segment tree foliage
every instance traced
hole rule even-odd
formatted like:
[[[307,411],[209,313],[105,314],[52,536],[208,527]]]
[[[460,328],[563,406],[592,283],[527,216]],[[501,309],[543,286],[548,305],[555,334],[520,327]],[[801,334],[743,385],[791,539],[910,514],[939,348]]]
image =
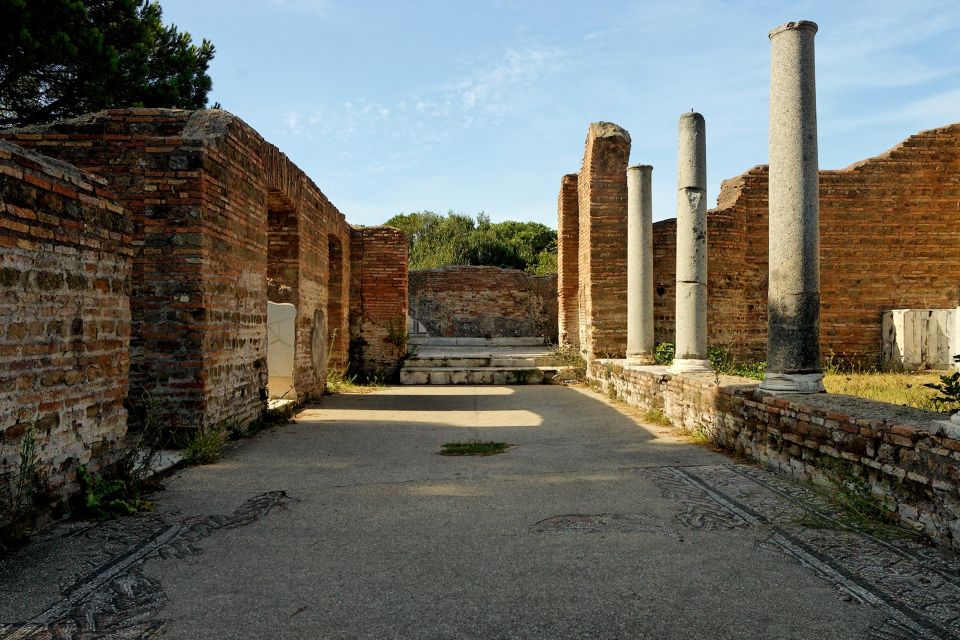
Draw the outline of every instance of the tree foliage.
[[[386,224],[403,230],[409,237],[410,269],[427,269],[450,265],[485,265],[519,269],[538,274],[556,273],[556,232],[541,223],[511,221],[492,223],[486,214],[480,213],[475,217],[449,211],[446,216],[428,211],[395,215]]]
[[[206,71],[214,55],[214,45],[207,40],[195,45],[189,33],[179,31],[175,25],[164,25],[160,3],[150,0],[0,0],[0,128],[46,122],[110,107],[178,107],[191,109],[204,108],[212,83]]]

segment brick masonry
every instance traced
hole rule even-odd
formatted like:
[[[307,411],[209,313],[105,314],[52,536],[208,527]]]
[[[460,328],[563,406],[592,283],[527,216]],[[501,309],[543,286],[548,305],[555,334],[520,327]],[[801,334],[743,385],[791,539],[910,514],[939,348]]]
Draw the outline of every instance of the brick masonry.
[[[578,308],[579,348],[586,357],[624,357],[626,348],[626,238],[627,232],[626,201],[627,197],[626,176],[631,141],[628,133],[614,123],[591,123],[588,132],[583,160],[577,183],[578,195],[578,271],[579,275]],[[561,195],[561,206],[567,207]]]
[[[558,344],[563,348],[579,351],[579,305],[578,301],[579,287],[579,209],[578,174],[567,174],[562,178],[560,192],[558,196],[558,254],[557,258],[558,270],[557,279],[558,301]]]
[[[845,169],[820,171],[821,286],[820,352],[827,358],[831,353],[866,364],[876,364],[882,350],[882,311],[901,308],[931,309],[956,307],[960,302],[960,262],[957,258],[960,235],[957,214],[960,201],[960,123],[916,134],[882,155],[855,164]],[[716,208],[709,212],[709,339],[711,346],[721,346],[748,359],[765,359],[766,337],[767,247],[767,167],[759,166],[723,183]],[[675,219],[654,224],[655,320],[657,342],[673,341],[674,321]]]
[[[557,275],[535,276],[519,270],[485,266],[451,266],[437,269],[414,271],[409,274],[410,315],[425,326],[430,336],[482,337],[542,336],[552,343],[557,343]]]
[[[292,302],[297,306],[294,386],[298,400],[319,396],[325,386],[328,346],[332,344],[331,362],[346,363],[347,333],[363,338],[366,330],[382,335],[375,312],[355,331],[346,327],[352,297],[360,292],[350,287],[350,226],[314,183],[282,153],[239,119],[220,110],[127,109],[106,111],[48,125],[4,132],[2,136],[105,177],[133,222],[131,373],[129,401],[134,426],[142,419],[142,389],[150,389],[161,399],[163,423],[176,429],[254,420],[266,406],[266,299]],[[395,272],[406,272],[405,254],[393,256]],[[383,361],[383,350],[378,344],[369,360]],[[338,286],[331,287],[330,275],[339,264]],[[381,286],[374,278],[366,277],[364,285]],[[338,339],[331,341],[332,328],[338,328]],[[406,279],[401,286],[405,309]],[[341,253],[331,259],[331,245]]]
[[[0,140],[0,319],[0,464],[0,505],[6,507],[11,478],[17,473],[17,452],[25,431],[32,426],[39,446],[41,495],[57,506],[76,489],[76,467],[87,464],[93,470],[112,461],[111,452],[127,431],[127,412],[123,404],[128,388],[130,320],[129,297],[132,267],[131,222],[102,179],[68,165]],[[0,528],[7,524],[10,513],[0,508]]]
[[[871,495],[908,525],[921,530],[939,542],[960,549],[960,439],[955,428],[946,435],[942,415],[853,397],[828,394],[777,397],[757,392],[757,384],[749,380],[725,376],[668,374],[666,367],[640,367],[609,360],[594,360],[587,369],[591,384],[615,398],[641,408],[660,410],[678,429],[705,434],[713,444],[748,457],[799,480],[835,488],[841,483],[850,491]]]
[[[407,349],[408,271],[408,248],[406,236],[402,231],[388,226],[355,228],[351,230],[350,259],[350,370],[364,377],[374,376],[384,379],[394,379]]]

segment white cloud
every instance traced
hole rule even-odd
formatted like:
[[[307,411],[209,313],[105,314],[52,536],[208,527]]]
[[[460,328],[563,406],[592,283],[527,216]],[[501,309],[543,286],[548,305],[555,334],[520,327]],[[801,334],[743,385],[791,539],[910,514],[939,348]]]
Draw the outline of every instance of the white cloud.
[[[333,6],[332,0],[266,0],[267,4],[277,7],[297,11],[312,13],[321,17],[328,17]]]
[[[284,132],[290,135],[299,136],[302,132],[302,117],[300,113],[295,111],[285,113],[282,119],[282,124]]]
[[[910,101],[895,108],[883,111],[875,111],[868,115],[835,119],[826,129],[831,135],[864,127],[874,127],[878,125],[899,124],[903,123],[908,124],[911,130],[916,130],[943,126],[960,121],[960,89],[954,89]]]

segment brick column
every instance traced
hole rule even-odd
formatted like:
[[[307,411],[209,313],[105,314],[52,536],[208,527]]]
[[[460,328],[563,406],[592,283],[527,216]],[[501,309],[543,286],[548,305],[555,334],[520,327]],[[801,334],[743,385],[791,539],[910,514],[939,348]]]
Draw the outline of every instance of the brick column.
[[[557,290],[558,294],[558,340],[561,348],[579,349],[578,309],[579,275],[578,269],[579,233],[578,174],[566,174],[562,179],[558,202],[557,258],[558,272]]]
[[[626,349],[627,310],[626,305],[627,278],[626,255],[627,219],[626,211],[627,197],[626,173],[631,143],[629,134],[619,126],[606,122],[597,122],[589,126],[582,167],[578,179],[579,219],[579,308],[580,350],[588,359],[596,357],[624,358]]]

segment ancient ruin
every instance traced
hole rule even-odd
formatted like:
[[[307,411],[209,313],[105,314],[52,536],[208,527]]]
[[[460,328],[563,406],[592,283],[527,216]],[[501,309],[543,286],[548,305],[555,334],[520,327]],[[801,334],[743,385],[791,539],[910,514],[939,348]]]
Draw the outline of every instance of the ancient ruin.
[[[711,371],[707,348],[707,266],[706,165],[706,138],[704,117],[691,111],[680,116],[678,161],[676,284],[676,322],[675,355],[671,368],[672,373],[700,372]]]
[[[536,276],[516,269],[505,269],[489,266],[449,266],[435,269],[411,271],[409,277],[409,298],[411,322],[420,326],[412,331],[412,335],[451,338],[494,338],[539,337],[541,344],[556,344],[558,330],[557,291],[558,281],[555,275]]]
[[[648,165],[638,165],[627,168],[628,201],[627,206],[628,225],[627,246],[627,344],[626,357],[632,361],[645,364],[652,363],[654,348],[652,236],[652,204],[651,181],[652,167]]]
[[[772,52],[770,139],[771,166],[754,168],[736,180],[724,182],[717,209],[706,212],[704,122],[695,112],[681,116],[677,219],[655,223],[649,256],[629,259],[634,275],[645,257],[652,259],[656,292],[654,317],[656,340],[677,344],[673,366],[646,366],[622,355],[638,339],[632,324],[619,325],[616,307],[601,315],[604,324],[594,326],[596,298],[608,291],[590,280],[603,242],[625,244],[593,231],[591,213],[602,211],[609,229],[633,214],[617,197],[590,191],[598,159],[603,157],[604,185],[619,185],[616,171],[634,181],[622,147],[596,133],[618,131],[618,140],[630,140],[627,133],[608,123],[591,124],[583,168],[575,181],[566,175],[558,202],[561,342],[585,354],[590,383],[618,399],[665,416],[673,424],[800,479],[830,486],[851,482],[911,526],[944,543],[960,546],[960,501],[956,489],[960,431],[940,414],[822,392],[821,350],[835,351],[853,360],[877,362],[883,343],[887,359],[906,361],[908,350],[937,352],[923,359],[942,360],[956,345],[957,328],[936,334],[937,327],[953,327],[959,314],[945,311],[956,304],[958,230],[952,220],[960,194],[952,177],[960,170],[960,124],[919,134],[883,156],[840,171],[818,171],[813,38],[817,25],[805,21],[788,23],[770,32]],[[764,359],[769,365],[763,383],[713,373],[707,360],[707,339],[737,355]],[[908,324],[901,309],[921,309],[925,348],[901,335]],[[568,192],[575,183],[579,186],[578,219]],[[568,285],[575,266],[580,272],[579,288]],[[884,340],[881,334],[881,318],[889,312]],[[573,318],[577,318],[579,342],[574,339]],[[603,335],[603,350],[596,349],[597,335]],[[571,233],[574,219],[579,223],[579,235]],[[572,259],[574,237],[579,263]]]
[[[769,184],[769,249],[767,371],[760,389],[780,393],[807,393],[824,391],[819,351],[820,274],[818,157],[814,57],[814,36],[818,27],[809,21],[785,24],[771,32],[772,56],[769,147],[770,151]]]
[[[0,393],[0,430],[12,438],[32,424],[42,444],[43,464],[50,469],[44,490],[56,501],[74,491],[76,466],[110,463],[113,443],[149,418],[171,429],[194,429],[252,422],[267,408],[269,388],[283,388],[280,400],[309,401],[323,393],[328,367],[347,367],[360,374],[394,375],[405,350],[407,298],[406,238],[394,228],[353,228],[304,173],[238,118],[219,110],[124,109],[107,111],[53,124],[3,132],[3,220],[2,227],[5,346],[1,360],[8,365]],[[268,302],[292,305],[290,358],[276,364],[288,384],[268,384]]]
[[[630,151],[630,136],[624,129],[612,123],[600,122],[589,125],[582,166],[576,180],[565,177],[561,187],[558,227],[559,313],[563,319],[559,330],[562,346],[575,345],[587,357],[621,357],[625,356],[627,266],[626,238],[627,234],[626,206],[627,194],[626,168]],[[575,229],[577,245],[575,257],[567,239],[572,237]],[[577,310],[576,338],[572,333],[572,308]],[[571,285],[574,272],[578,283],[576,289]],[[576,200],[571,196],[576,188]]]
[[[938,414],[823,393],[822,354],[830,352],[859,363],[948,364],[960,341],[956,209],[960,196],[960,123],[917,134],[885,154],[842,170],[820,171],[818,164],[813,22],[790,22],[771,32],[770,162],[723,183],[717,207],[708,212],[705,117],[692,111],[679,117],[676,219],[652,223],[651,165],[628,166],[632,137],[610,121],[589,124],[580,171],[563,176],[558,197],[557,277],[491,267],[458,266],[408,273],[406,237],[393,227],[354,227],[303,171],[240,119],[222,110],[112,109],[50,124],[0,132],[0,431],[9,443],[33,433],[39,443],[43,509],[57,517],[76,490],[78,467],[97,472],[114,463],[128,435],[158,422],[170,431],[193,432],[251,424],[273,405],[311,403],[323,395],[331,371],[412,385],[506,385],[571,381],[578,366],[592,385],[724,447],[805,481],[828,485],[843,473],[908,525],[946,544],[960,548],[960,498],[957,493],[960,427]],[[710,365],[711,346],[768,363],[763,383],[718,374]],[[676,345],[671,366],[652,366],[657,342]],[[2,451],[0,474],[14,474],[15,451]],[[539,427],[541,417],[522,412],[516,426]]]

